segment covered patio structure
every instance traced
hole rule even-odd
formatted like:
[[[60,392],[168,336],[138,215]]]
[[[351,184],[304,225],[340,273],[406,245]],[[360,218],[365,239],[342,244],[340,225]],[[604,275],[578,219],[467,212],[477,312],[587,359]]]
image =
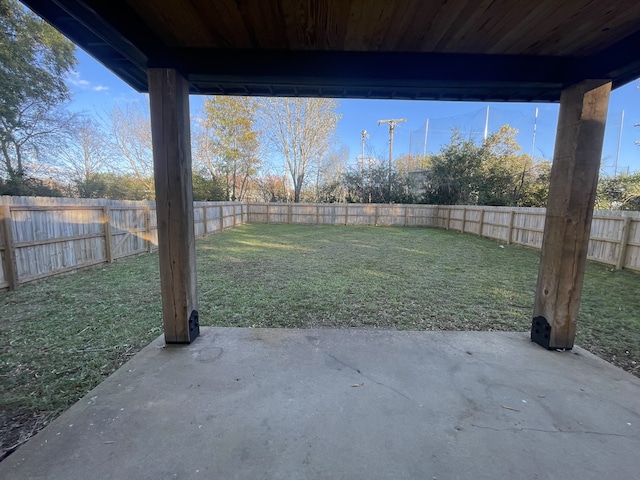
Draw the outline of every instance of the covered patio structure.
[[[532,339],[547,348],[573,348],[610,90],[640,77],[640,4],[623,0],[512,1],[508,2],[351,0],[347,1],[320,0],[315,2],[207,0],[172,1],[134,0],[25,0],[26,4],[138,91],[150,93],[165,339],[167,343],[190,343],[198,334],[197,292],[192,203],[189,94],[334,97],[341,98],[534,102],[561,102],[539,275],[532,317]]]
[[[640,387],[636,378],[603,363],[580,350],[562,356],[536,347],[521,335],[414,334],[354,332],[264,332],[206,329],[202,339],[190,345],[162,349],[160,344],[190,344],[200,335],[192,201],[188,94],[333,97],[340,98],[533,102],[561,102],[541,258],[532,316],[531,339],[548,349],[573,349],[610,90],[640,77],[640,3],[624,0],[509,2],[354,0],[283,1],[25,0],[26,4],[137,90],[150,94],[163,306],[164,342],[156,342],[96,391],[1,465],[2,478],[75,478],[68,465],[99,472],[95,478],[251,478],[549,478],[575,476],[579,464],[584,478],[629,478],[637,468],[640,416],[636,400]],[[118,416],[125,419],[122,432],[139,438],[133,443],[120,442],[120,433],[106,428]],[[98,408],[106,414],[98,437],[86,428]],[[507,420],[533,400],[541,416]],[[47,447],[61,435],[75,446],[67,451]],[[196,467],[210,453],[208,475]],[[155,408],[159,414],[146,415],[140,402]],[[63,425],[77,425],[83,421],[83,435]],[[129,466],[117,464],[122,455],[131,455]],[[349,388],[335,390],[336,377]],[[440,461],[451,468],[429,470]],[[106,451],[86,450],[94,442]],[[285,453],[286,466],[274,458]],[[624,422],[605,427],[614,417]],[[472,462],[469,455],[482,457],[482,463]],[[239,356],[231,362],[223,352]]]

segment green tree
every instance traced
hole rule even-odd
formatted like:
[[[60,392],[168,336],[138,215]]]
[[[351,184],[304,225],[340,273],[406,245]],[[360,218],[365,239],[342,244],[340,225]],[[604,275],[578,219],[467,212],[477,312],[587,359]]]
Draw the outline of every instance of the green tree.
[[[257,173],[261,163],[258,155],[260,135],[256,122],[256,102],[253,98],[247,97],[215,96],[206,99],[204,103],[205,116],[203,124],[204,138],[200,137],[196,144],[202,147],[204,151],[196,155],[200,165],[208,171],[211,179],[224,177],[226,181],[227,200],[242,200],[245,196],[250,179]]]
[[[504,124],[498,131],[491,134],[482,145],[482,164],[479,172],[480,176],[478,204],[485,205],[517,206],[524,191],[528,188],[532,181],[533,161],[530,156],[521,153],[521,147],[517,142],[516,137],[518,130]]]
[[[518,199],[517,206],[524,207],[545,207],[547,202],[550,182],[551,162],[547,160],[538,160],[532,164],[530,170],[527,172],[526,181],[521,190]]]
[[[599,209],[640,210],[640,171],[629,174],[623,174],[613,177],[604,176],[599,179],[596,201],[596,207]]]
[[[398,172],[405,173],[419,171],[423,171],[431,167],[431,159],[429,155],[426,156],[422,155],[409,154],[405,154],[397,158],[394,162],[394,167]]]
[[[63,130],[69,126],[72,116],[61,107],[70,96],[65,80],[66,75],[75,65],[75,46],[37,16],[26,9],[16,0],[0,0],[0,99],[0,148],[3,161],[2,169],[9,180],[20,184],[20,178],[26,178],[26,162],[35,157]]]
[[[207,174],[193,173],[193,197],[194,201],[222,201],[227,200],[226,191],[226,184],[220,177],[209,177]]]
[[[366,170],[363,178],[361,167],[357,166],[349,168],[343,176],[343,188],[345,189],[346,201],[350,203],[388,203],[389,173],[387,161],[379,161]],[[405,173],[394,170],[391,173],[391,203],[416,203],[420,200],[417,189],[411,176]]]
[[[449,144],[443,147],[440,153],[432,157],[432,165],[429,178],[425,185],[425,202],[444,205],[461,204],[476,204],[478,199],[480,178],[480,171],[483,159],[483,148],[474,143],[472,139],[464,139],[459,130],[454,129]]]
[[[429,203],[442,204],[474,204],[504,206],[544,206],[547,198],[550,167],[550,162],[534,162],[530,156],[522,153],[520,145],[516,141],[517,130],[505,124],[497,131],[493,133],[480,145],[462,137],[458,131],[453,131],[450,143],[444,147],[440,153],[432,158],[432,165],[426,176],[424,200]]]
[[[75,186],[80,197],[87,198],[104,198],[118,200],[153,200],[154,196],[148,189],[148,183],[149,179],[141,179],[130,173],[124,174],[109,173],[96,173],[81,181],[76,181]]]

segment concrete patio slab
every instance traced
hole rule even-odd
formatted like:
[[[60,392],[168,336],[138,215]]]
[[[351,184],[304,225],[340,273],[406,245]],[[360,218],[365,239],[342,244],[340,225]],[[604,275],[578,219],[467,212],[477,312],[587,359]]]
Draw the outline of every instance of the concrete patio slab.
[[[549,352],[530,342],[527,334],[483,332],[408,332],[365,330],[312,330],[203,328],[201,337],[189,346],[165,347],[160,337],[26,444],[0,464],[0,478],[5,480],[46,479],[451,479],[638,479],[640,462],[640,380],[577,347],[571,352]]]

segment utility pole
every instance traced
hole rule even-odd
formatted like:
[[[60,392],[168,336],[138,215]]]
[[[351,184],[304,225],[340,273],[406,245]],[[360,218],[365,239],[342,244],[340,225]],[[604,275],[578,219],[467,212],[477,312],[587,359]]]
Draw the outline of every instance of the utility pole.
[[[390,137],[389,146],[389,161],[388,184],[388,202],[391,203],[391,191],[392,167],[393,145],[393,139],[394,131],[396,124],[406,122],[406,119],[392,119],[388,120],[378,120],[378,126],[384,123],[389,124],[389,133]]]
[[[366,130],[362,130],[361,134],[362,150],[361,160],[362,184],[362,203],[366,203],[365,196],[365,165],[364,167],[365,158],[364,154],[365,140],[368,136]]]
[[[614,167],[614,179],[617,175],[618,165],[618,163],[620,152],[620,148],[622,140],[623,127],[624,121],[624,110],[622,110],[621,118],[621,122],[620,126],[618,143],[616,157]]]

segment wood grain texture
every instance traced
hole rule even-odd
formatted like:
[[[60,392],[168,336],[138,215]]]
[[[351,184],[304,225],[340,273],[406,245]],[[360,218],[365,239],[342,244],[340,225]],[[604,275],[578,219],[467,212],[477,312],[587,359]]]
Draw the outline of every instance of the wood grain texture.
[[[611,83],[600,81],[585,81],[567,88],[562,94],[544,232],[533,317],[543,316],[551,327],[548,348],[572,348],[574,343],[581,294],[586,264],[590,230],[601,156]]]
[[[158,242],[165,341],[169,343],[191,343],[188,319],[192,311],[198,309],[195,255],[195,246],[192,181],[188,83],[175,69],[148,69],[150,96],[151,119],[158,228]]]
[[[289,0],[247,0],[240,2],[233,0],[153,0],[125,0],[133,10],[169,47],[236,48],[243,49],[425,52],[587,56],[601,51],[640,29],[640,3],[633,0],[540,0],[536,2],[525,0],[443,0],[426,2],[422,0],[321,0],[311,1]]]

